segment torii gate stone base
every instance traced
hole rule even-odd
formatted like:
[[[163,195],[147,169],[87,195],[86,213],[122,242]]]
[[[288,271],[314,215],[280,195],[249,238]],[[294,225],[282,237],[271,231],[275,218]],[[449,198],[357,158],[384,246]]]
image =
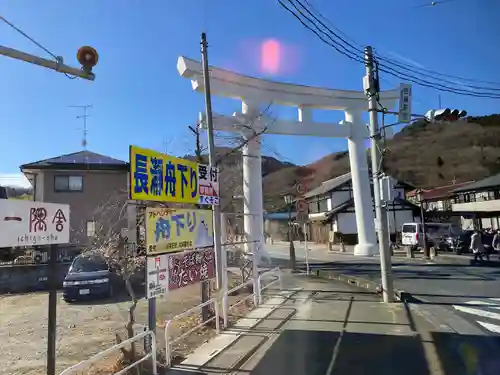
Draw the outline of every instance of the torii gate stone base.
[[[328,89],[275,82],[246,76],[214,67],[210,67],[211,94],[241,100],[242,104],[241,113],[235,113],[231,116],[213,114],[214,130],[240,133],[250,141],[242,148],[243,167],[244,217],[244,229],[249,241],[258,241],[262,247],[263,241],[263,202],[260,137],[250,138],[263,131],[267,134],[274,134],[336,138],[347,138],[358,236],[358,241],[353,254],[361,256],[372,256],[378,254],[370,180],[365,143],[369,136],[368,128],[362,119],[362,113],[368,110],[367,98],[364,92]],[[193,89],[200,92],[204,91],[202,67],[201,62],[180,56],[178,60],[177,67],[180,75],[191,80]],[[274,103],[298,108],[298,121],[293,121],[273,119],[261,114],[260,108]],[[340,110],[345,111],[345,120],[338,123],[321,123],[313,121],[311,111],[315,109]],[[399,98],[399,90],[380,92],[380,102],[386,108],[392,108]],[[258,255],[258,248],[252,247],[252,243],[244,250],[251,251]]]

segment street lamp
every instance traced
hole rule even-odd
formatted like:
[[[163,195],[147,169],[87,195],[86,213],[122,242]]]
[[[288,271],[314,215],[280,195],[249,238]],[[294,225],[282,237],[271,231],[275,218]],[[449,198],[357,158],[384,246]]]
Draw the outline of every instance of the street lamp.
[[[285,204],[287,205],[288,209],[288,230],[289,246],[289,250],[290,266],[291,270],[295,270],[296,268],[296,260],[294,244],[292,234],[293,236],[292,225],[292,208],[293,202],[295,197],[291,194],[285,194],[284,196]]]
[[[424,200],[424,196],[423,191],[419,189],[416,196],[420,206],[421,220],[423,240],[423,246],[424,256],[425,258],[429,258],[429,251],[427,238],[426,233],[425,220],[423,204]]]

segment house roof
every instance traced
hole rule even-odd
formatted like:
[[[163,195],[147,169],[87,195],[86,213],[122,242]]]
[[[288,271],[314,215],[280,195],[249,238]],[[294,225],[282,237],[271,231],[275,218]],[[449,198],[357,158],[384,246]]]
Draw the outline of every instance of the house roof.
[[[311,190],[304,195],[304,198],[310,198],[324,194],[329,192],[338,188],[346,183],[351,181],[351,173],[349,172],[347,173],[329,180],[323,182],[317,187]],[[398,181],[398,184],[405,186],[409,188],[414,187],[406,181]],[[371,178],[369,183],[372,183]]]
[[[432,189],[422,190],[424,200],[431,200],[443,198],[449,198],[455,194],[456,189],[466,186],[474,182],[475,181],[468,181],[466,182],[453,184],[442,186],[437,187]],[[410,191],[407,195],[409,197],[416,197],[418,189]]]
[[[98,169],[111,170],[128,170],[129,164],[124,161],[90,151],[85,150],[77,152],[58,156],[38,161],[25,164],[20,166],[20,170],[31,169],[39,170],[52,169]]]
[[[323,194],[327,193],[337,188],[351,180],[351,172],[345,174],[323,182],[317,187],[311,190],[304,195],[305,198],[309,198],[317,196]]]
[[[326,213],[325,214],[325,219],[329,219],[334,215],[340,212],[342,212],[346,209],[352,207],[354,204],[354,199],[350,199],[346,201],[335,207],[331,210]],[[396,198],[393,200],[397,203],[401,203],[404,206],[406,206],[411,209],[419,209],[419,206],[418,206],[411,202],[405,199],[400,198]]]
[[[461,192],[482,190],[494,187],[500,186],[500,174],[496,174],[496,175],[491,176],[482,180],[471,183],[459,188],[454,190],[455,193]]]

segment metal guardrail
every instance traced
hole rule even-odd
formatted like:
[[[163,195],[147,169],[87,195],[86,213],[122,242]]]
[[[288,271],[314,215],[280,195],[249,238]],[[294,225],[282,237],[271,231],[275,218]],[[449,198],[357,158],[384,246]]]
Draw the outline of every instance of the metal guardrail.
[[[157,375],[156,342],[154,331],[145,331],[135,336],[98,353],[86,360],[80,362],[64,370],[60,375],[67,375],[72,374],[85,368],[91,364],[96,362],[103,358],[110,353],[116,350],[132,343],[144,337],[150,337],[151,347],[151,351],[141,358],[123,369],[111,375],[122,375],[127,373],[128,371],[141,363],[151,358],[153,375]]]
[[[180,340],[189,334],[200,328],[215,319],[216,331],[218,334],[220,331],[220,318],[218,302],[215,298],[213,298],[186,311],[173,317],[165,322],[165,329],[164,333],[165,337],[165,342],[166,366],[167,368],[171,367],[171,345]],[[214,305],[214,316],[204,322],[202,322],[196,326],[185,332],[181,335],[174,339],[170,339],[170,326],[172,325],[173,321],[190,315],[194,312],[205,307],[205,306]]]

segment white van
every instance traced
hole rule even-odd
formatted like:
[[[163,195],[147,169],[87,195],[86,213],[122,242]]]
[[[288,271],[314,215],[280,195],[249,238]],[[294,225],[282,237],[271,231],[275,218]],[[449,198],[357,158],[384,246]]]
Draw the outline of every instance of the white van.
[[[428,243],[431,247],[434,243],[439,243],[440,239],[452,236],[459,236],[462,231],[455,225],[451,223],[426,223],[425,226]],[[402,245],[414,247],[423,246],[423,237],[422,224],[415,222],[402,224]]]

